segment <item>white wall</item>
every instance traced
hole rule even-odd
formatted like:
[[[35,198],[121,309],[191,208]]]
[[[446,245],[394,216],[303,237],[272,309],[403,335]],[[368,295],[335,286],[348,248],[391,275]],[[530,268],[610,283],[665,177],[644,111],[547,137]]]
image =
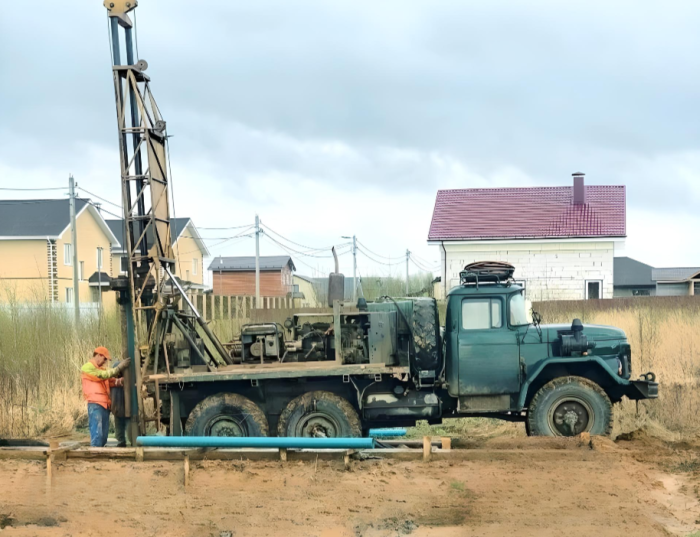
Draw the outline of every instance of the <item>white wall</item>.
[[[527,297],[531,300],[576,300],[585,298],[585,280],[602,280],[603,298],[613,298],[613,260],[616,243],[612,240],[578,241],[556,240],[545,241],[496,241],[465,243],[445,243],[446,256],[447,290],[459,284],[459,272],[463,270],[465,265],[475,261],[504,261],[512,264],[516,267],[514,279],[526,281]]]

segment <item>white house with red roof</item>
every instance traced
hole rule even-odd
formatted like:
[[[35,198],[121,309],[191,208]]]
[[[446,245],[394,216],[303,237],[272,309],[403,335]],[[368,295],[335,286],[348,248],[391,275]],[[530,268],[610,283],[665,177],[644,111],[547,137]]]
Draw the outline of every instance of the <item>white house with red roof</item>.
[[[437,245],[441,252],[443,294],[459,284],[459,273],[468,263],[485,260],[506,261],[516,266],[515,279],[525,286],[527,297],[532,300],[571,300],[613,297],[613,260],[616,248],[620,251],[626,236],[626,195],[624,186],[584,185],[584,173],[574,173],[572,186],[558,187],[472,189],[439,190],[437,195],[428,238],[429,244]]]

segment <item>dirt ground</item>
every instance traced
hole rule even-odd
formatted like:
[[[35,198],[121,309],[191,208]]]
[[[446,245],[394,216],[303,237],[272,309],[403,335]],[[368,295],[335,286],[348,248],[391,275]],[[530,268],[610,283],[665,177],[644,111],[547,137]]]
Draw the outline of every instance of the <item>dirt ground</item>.
[[[335,537],[434,536],[592,536],[694,536],[700,529],[700,446],[692,443],[668,444],[638,433],[618,442],[594,438],[592,443],[575,439],[497,438],[469,448],[469,460],[455,461],[408,462],[380,459],[353,461],[347,471],[341,461],[294,462],[212,461],[193,462],[188,489],[183,488],[183,462],[137,462],[69,460],[55,465],[53,484],[47,487],[44,462],[0,460],[0,530],[2,536],[152,536],[215,537],[267,535]]]

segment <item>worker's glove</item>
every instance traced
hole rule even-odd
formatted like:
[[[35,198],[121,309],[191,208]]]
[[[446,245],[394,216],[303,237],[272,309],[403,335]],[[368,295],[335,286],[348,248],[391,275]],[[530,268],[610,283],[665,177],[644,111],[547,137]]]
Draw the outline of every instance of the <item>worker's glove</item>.
[[[118,374],[122,374],[129,366],[131,362],[131,358],[128,358],[123,360],[117,365],[115,369],[117,370]]]

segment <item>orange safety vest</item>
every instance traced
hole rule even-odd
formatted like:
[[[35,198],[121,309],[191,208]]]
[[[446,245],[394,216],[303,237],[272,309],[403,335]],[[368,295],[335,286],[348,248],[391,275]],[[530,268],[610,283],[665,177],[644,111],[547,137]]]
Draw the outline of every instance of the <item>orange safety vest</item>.
[[[105,379],[100,379],[97,377],[81,371],[81,379],[84,398],[90,403],[98,404],[109,410],[111,406],[110,389],[115,383],[115,378]]]

